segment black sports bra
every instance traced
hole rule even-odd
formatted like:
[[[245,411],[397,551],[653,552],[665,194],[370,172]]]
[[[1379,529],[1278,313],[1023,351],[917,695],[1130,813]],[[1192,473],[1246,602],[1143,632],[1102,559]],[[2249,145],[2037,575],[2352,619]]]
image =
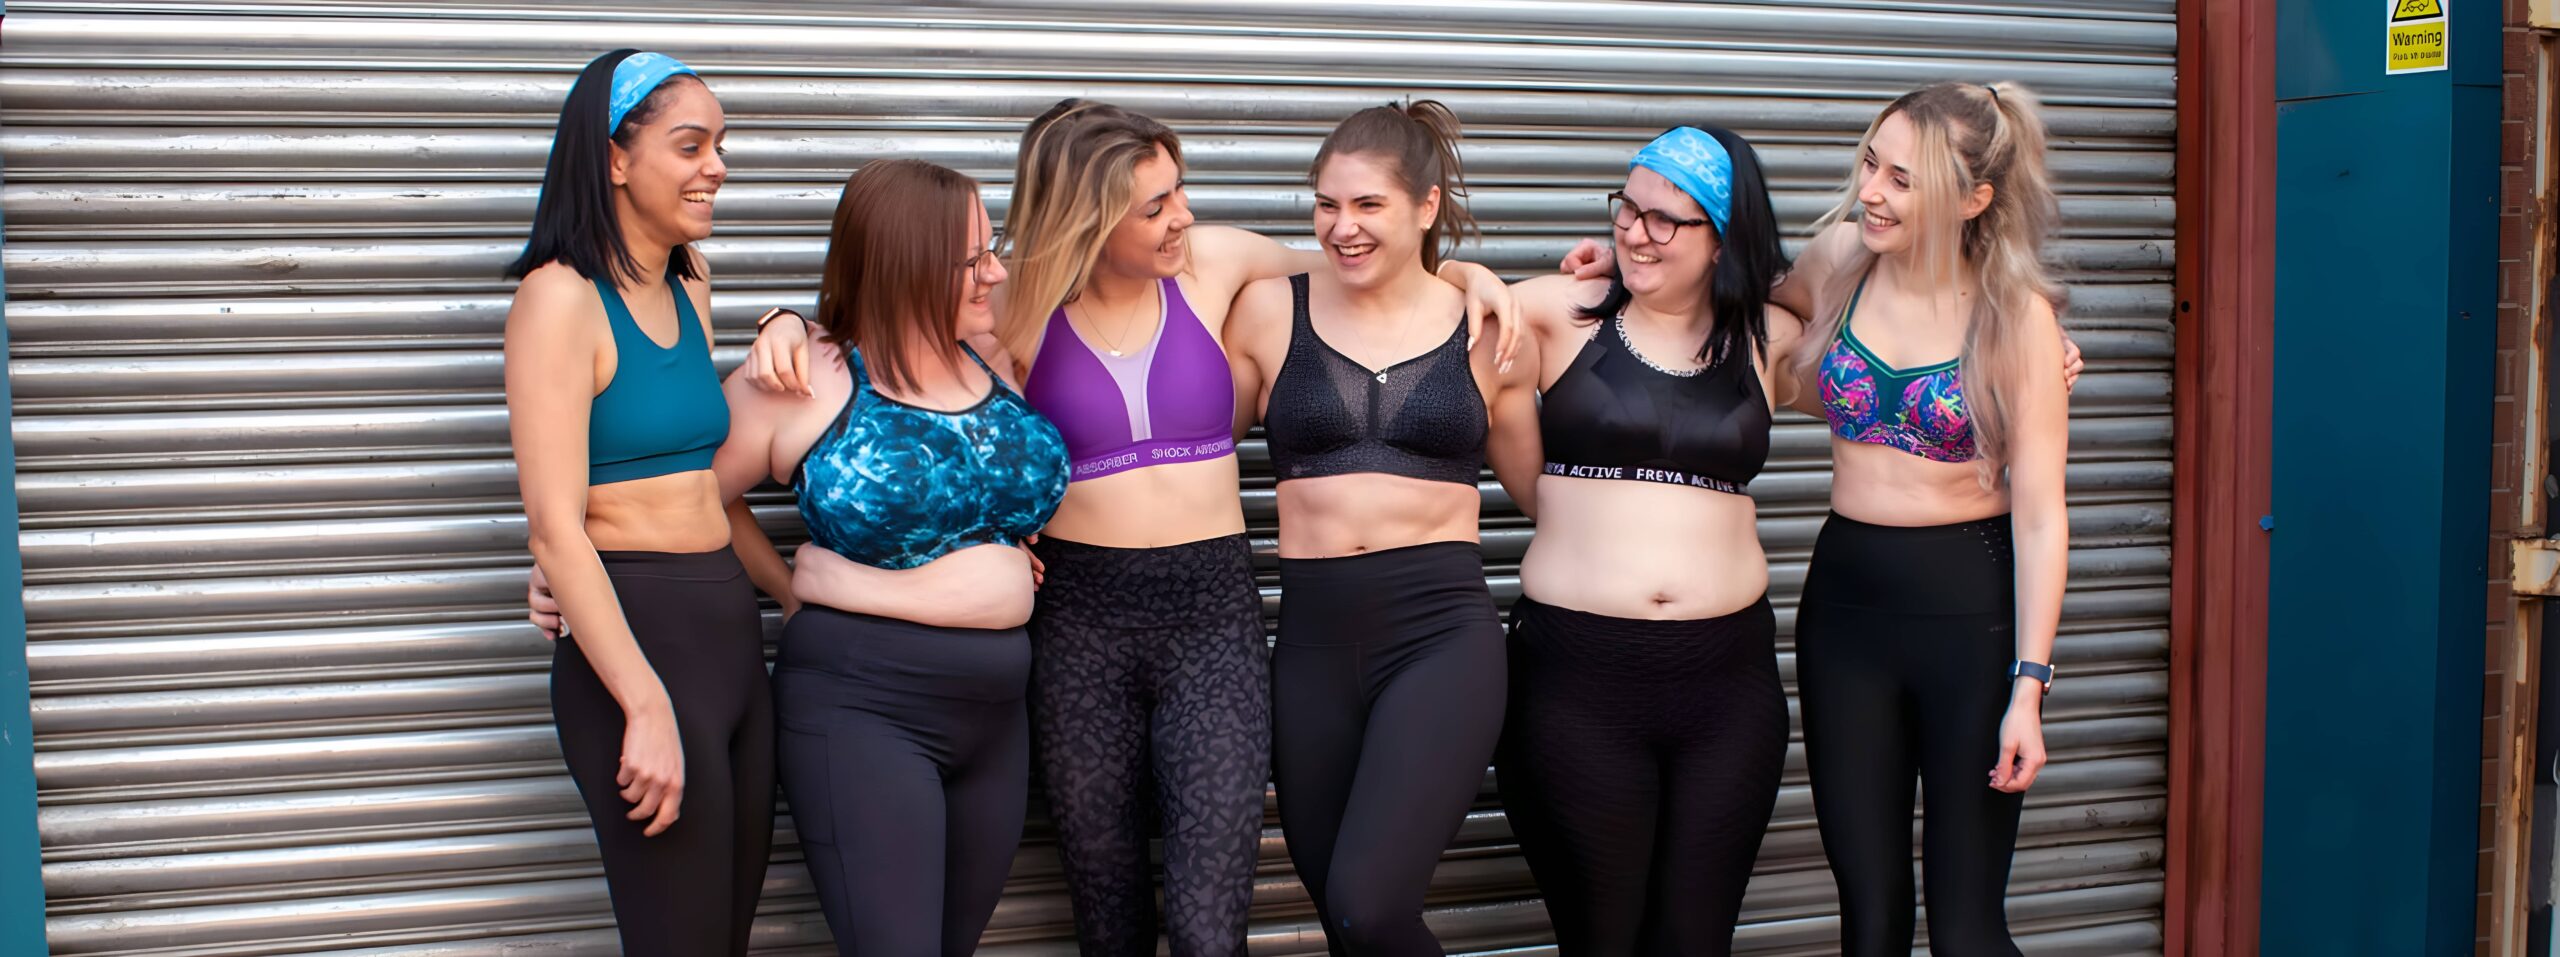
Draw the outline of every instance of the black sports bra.
[[[1704,369],[1682,372],[1664,369],[1635,352],[1618,317],[1604,320],[1564,372],[1542,396],[1539,418],[1546,456],[1545,473],[1565,477],[1636,480],[1685,485],[1740,495],[1765,466],[1769,451],[1772,416],[1753,365],[1743,356],[1729,356]]]
[[[1291,278],[1295,300],[1291,338],[1286,358],[1274,379],[1264,418],[1273,465],[1280,480],[1358,473],[1379,473],[1475,485],[1483,467],[1488,426],[1486,405],[1471,369],[1463,320],[1440,347],[1382,370],[1372,371],[1332,348],[1315,333],[1308,311],[1309,279],[1304,273]]]

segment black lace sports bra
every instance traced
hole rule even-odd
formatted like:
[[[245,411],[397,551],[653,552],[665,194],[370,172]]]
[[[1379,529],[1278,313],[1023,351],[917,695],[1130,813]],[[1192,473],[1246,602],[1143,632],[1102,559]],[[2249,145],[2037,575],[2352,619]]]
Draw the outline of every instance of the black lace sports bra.
[[[1332,348],[1314,332],[1308,310],[1309,278],[1303,274],[1291,278],[1295,301],[1290,345],[1268,396],[1265,422],[1273,464],[1280,480],[1358,473],[1378,473],[1474,485],[1482,471],[1488,430],[1487,407],[1471,370],[1463,319],[1446,342],[1428,352],[1381,370],[1370,370]]]
[[[1740,495],[1766,464],[1772,418],[1759,378],[1745,355],[1728,356],[1704,369],[1681,372],[1655,365],[1633,349],[1619,317],[1606,319],[1541,399],[1539,418],[1548,474],[1570,477],[1636,480],[1685,485]]]

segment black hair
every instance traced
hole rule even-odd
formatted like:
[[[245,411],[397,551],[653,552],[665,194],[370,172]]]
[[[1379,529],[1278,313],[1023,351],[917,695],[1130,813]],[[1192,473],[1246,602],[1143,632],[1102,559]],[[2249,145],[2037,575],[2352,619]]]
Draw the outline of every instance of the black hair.
[[[1722,143],[1732,162],[1731,208],[1726,228],[1715,233],[1721,250],[1709,278],[1708,302],[1714,322],[1695,359],[1710,366],[1727,360],[1743,345],[1765,356],[1768,343],[1766,312],[1772,286],[1791,268],[1780,239],[1776,219],[1757,154],[1745,138],[1724,128],[1702,125],[1696,127]],[[1608,291],[1600,303],[1579,309],[1579,317],[1586,322],[1604,320],[1621,312],[1633,298],[1613,270]]]
[[[506,268],[505,279],[519,279],[549,262],[561,262],[588,279],[643,281],[637,261],[627,246],[618,221],[609,171],[611,143],[628,146],[628,132],[653,120],[666,106],[677,76],[662,84],[627,113],[621,125],[609,135],[602,129],[608,118],[614,71],[622,61],[640,51],[624,47],[598,56],[581,71],[561,108],[528,242],[519,258]],[[668,273],[680,279],[699,280],[690,249],[681,243],[669,250]]]

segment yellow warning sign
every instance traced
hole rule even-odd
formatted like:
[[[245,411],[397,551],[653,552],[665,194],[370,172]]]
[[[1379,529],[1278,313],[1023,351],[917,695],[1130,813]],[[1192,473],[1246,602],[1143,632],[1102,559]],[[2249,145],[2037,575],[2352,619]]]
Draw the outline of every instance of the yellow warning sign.
[[[2386,25],[2386,75],[2442,71],[2447,69],[2449,39],[2447,14],[2441,0],[2385,0],[2390,10]]]
[[[2441,0],[2394,0],[2394,7],[2390,19],[2394,22],[2400,22],[2435,17],[2441,17],[2445,15]]]

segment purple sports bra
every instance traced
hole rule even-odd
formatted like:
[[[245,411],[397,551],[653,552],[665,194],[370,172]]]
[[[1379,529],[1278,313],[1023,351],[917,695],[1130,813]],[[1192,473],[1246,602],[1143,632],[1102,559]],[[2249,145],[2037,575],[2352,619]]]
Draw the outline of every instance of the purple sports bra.
[[[1823,358],[1819,370],[1820,401],[1833,434],[1851,441],[1882,445],[1934,461],[1950,463],[1973,462],[1978,456],[1967,410],[1958,358],[1907,370],[1894,368],[1876,357],[1856,337],[1851,322],[1866,281],[1863,277],[1843,315],[1839,335]]]
[[[1209,460],[1232,455],[1235,393],[1226,356],[1183,297],[1175,278],[1161,279],[1163,314],[1155,336],[1130,355],[1103,355],[1090,346],[1073,330],[1063,307],[1052,312],[1023,393],[1033,407],[1052,422],[1064,438],[1071,462],[1070,481],[1080,481],[1165,463]]]

